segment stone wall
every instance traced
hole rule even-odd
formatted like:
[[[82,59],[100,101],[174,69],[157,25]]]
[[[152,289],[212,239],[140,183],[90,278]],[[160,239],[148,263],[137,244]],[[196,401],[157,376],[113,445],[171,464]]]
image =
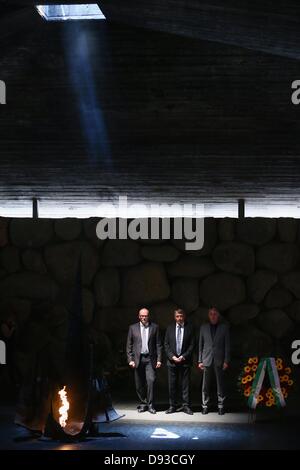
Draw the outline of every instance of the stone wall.
[[[15,357],[19,367],[24,373],[30,352],[38,350],[49,344],[58,363],[66,332],[66,319],[71,304],[80,252],[82,263],[82,288],[84,317],[91,333],[106,350],[106,369],[111,372],[112,384],[128,383],[129,372],[126,365],[125,346],[128,325],[136,320],[138,307],[147,306],[163,331],[172,319],[173,310],[177,306],[184,308],[197,331],[207,317],[208,306],[215,304],[231,327],[233,361],[232,378],[236,377],[239,361],[250,355],[289,354],[291,341],[300,331],[300,222],[295,219],[277,219],[251,218],[241,219],[205,219],[205,245],[199,252],[185,252],[183,241],[147,241],[113,240],[104,242],[97,239],[95,230],[98,219],[54,219],[1,219],[0,221],[0,319],[5,318],[13,312],[17,318],[20,349]],[[158,380],[165,384],[165,371]]]

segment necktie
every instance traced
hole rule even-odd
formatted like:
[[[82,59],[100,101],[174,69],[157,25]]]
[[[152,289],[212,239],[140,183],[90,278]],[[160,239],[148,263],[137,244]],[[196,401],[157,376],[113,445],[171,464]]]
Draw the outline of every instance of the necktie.
[[[176,348],[176,352],[179,357],[181,353],[181,341],[182,329],[180,325],[177,326],[177,331]]]

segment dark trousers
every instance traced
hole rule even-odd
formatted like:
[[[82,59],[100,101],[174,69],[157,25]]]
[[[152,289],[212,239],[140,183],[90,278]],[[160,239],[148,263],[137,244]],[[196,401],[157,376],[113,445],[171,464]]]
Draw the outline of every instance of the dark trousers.
[[[223,408],[225,399],[224,380],[224,372],[222,366],[217,366],[213,363],[212,365],[204,368],[202,388],[202,404],[203,408],[207,408],[210,401],[211,382],[213,374],[215,375],[217,386],[217,390],[218,408]]]
[[[153,403],[153,394],[154,384],[156,377],[156,373],[153,367],[149,356],[145,356],[141,355],[139,366],[135,370],[135,380],[136,392],[140,401],[140,405],[146,405],[151,406]]]
[[[182,405],[185,406],[190,406],[190,367],[185,366],[181,365],[177,365],[173,367],[171,366],[168,367],[168,374],[169,396],[169,402],[170,406],[174,407],[178,406],[177,399],[177,392],[180,388],[181,393]]]

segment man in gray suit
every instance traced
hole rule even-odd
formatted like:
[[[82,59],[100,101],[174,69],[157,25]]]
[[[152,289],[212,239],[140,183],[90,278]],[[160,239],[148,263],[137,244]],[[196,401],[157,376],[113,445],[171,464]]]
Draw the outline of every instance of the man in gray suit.
[[[209,323],[202,325],[200,329],[198,368],[204,371],[202,389],[202,414],[208,414],[208,405],[210,401],[210,389],[212,374],[215,374],[217,384],[218,412],[222,416],[224,413],[225,392],[224,389],[224,371],[228,368],[230,360],[230,338],[228,325],[220,322],[220,318],[219,311],[214,306],[209,309],[208,315]]]
[[[153,405],[153,390],[156,377],[156,369],[161,368],[162,354],[162,345],[158,325],[149,321],[149,310],[143,307],[139,312],[139,322],[130,326],[127,339],[127,358],[129,366],[134,370],[136,392],[140,401],[138,408],[139,412],[148,411],[155,415],[156,411]]]

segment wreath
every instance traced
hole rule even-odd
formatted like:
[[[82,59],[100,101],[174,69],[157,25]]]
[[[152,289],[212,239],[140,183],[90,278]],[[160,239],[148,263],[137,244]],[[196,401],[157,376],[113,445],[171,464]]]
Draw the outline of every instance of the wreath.
[[[259,404],[267,406],[265,407],[280,406],[285,406],[284,400],[288,397],[293,386],[294,382],[292,378],[292,369],[285,362],[282,358],[262,358],[261,360],[256,356],[254,357],[250,357],[244,365],[238,380],[238,387],[244,398],[246,398],[250,407],[254,408]],[[266,369],[268,371],[270,384],[267,386],[264,377]],[[250,404],[250,400],[254,398],[252,397],[255,396],[255,405]],[[262,375],[262,379],[256,375]],[[274,383],[278,380],[278,386]]]

